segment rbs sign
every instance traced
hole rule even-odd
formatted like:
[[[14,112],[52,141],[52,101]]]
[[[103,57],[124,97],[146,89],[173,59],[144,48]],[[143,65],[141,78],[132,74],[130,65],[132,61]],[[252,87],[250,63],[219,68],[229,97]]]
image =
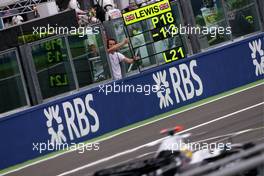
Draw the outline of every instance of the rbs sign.
[[[91,133],[96,133],[99,129],[100,124],[98,115],[95,110],[91,106],[92,101],[93,103],[93,98],[92,94],[88,94],[83,101],[81,98],[76,98],[72,100],[72,102],[66,102],[62,103],[62,111],[59,107],[59,105],[52,106],[44,109],[44,113],[47,119],[46,126],[47,124],[48,132],[51,137],[51,143],[58,144],[67,142],[67,137],[63,134],[67,132],[70,140],[74,140],[76,138],[80,138],[85,136]],[[54,130],[53,126],[55,125],[54,122],[56,122],[57,130]],[[66,126],[62,123],[64,119],[66,123]]]

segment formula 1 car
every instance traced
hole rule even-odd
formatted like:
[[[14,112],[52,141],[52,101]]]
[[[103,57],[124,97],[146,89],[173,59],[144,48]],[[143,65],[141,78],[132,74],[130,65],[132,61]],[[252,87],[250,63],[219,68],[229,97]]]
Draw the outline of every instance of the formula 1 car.
[[[116,166],[100,170],[95,173],[94,176],[143,176],[173,176],[176,174],[183,173],[188,170],[199,167],[208,163],[214,162],[218,160],[234,154],[252,147],[255,145],[252,143],[242,144],[238,145],[234,145],[231,150],[221,150],[215,149],[215,151],[203,149],[205,150],[192,151],[188,148],[185,141],[192,134],[176,134],[184,129],[180,126],[176,126],[175,128],[162,130],[160,134],[165,134],[169,135],[162,141],[156,154],[154,158],[147,159],[138,161],[130,162]],[[246,173],[241,176],[250,176],[257,171],[254,170]],[[173,148],[168,148],[168,146],[173,146]]]

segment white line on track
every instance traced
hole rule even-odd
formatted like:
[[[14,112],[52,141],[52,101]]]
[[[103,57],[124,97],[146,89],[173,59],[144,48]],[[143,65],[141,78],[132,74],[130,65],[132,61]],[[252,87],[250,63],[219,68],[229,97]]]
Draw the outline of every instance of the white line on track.
[[[203,142],[217,139],[222,138],[233,137],[243,134],[259,130],[263,130],[264,128],[264,126],[256,128],[254,128],[243,130],[240,131],[227,134],[213,137],[197,141],[194,143],[199,143]],[[219,141],[221,141],[220,139]]]
[[[162,138],[146,144],[145,144],[129,150],[124,151],[108,157],[96,161],[82,166],[77,168],[63,173],[58,175],[59,176],[63,176],[74,173],[92,166],[108,161],[114,158],[116,158],[138,150],[145,147],[152,146],[153,144],[157,144],[161,141],[165,139],[163,138]],[[246,111],[251,109],[255,108],[264,104],[264,102],[263,102],[256,104],[242,109],[217,118],[213,120],[197,125],[188,129],[182,131],[177,134],[180,134],[185,133],[190,131],[204,126],[212,123],[217,122],[224,119],[235,115]]]

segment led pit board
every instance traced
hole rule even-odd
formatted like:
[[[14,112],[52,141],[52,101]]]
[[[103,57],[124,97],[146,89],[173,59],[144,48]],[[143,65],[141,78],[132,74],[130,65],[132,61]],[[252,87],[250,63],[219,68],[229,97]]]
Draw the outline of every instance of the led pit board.
[[[148,21],[145,21],[150,19],[152,27],[146,31],[145,30],[142,34],[150,31],[153,42],[152,40],[152,43],[153,43],[161,41],[168,39],[169,40],[174,40],[171,38],[175,37],[179,37],[181,41],[182,45],[168,49],[168,50],[160,52],[161,53],[156,53],[152,56],[160,54],[162,54],[163,58],[166,63],[172,62],[186,57],[185,49],[183,45],[182,39],[178,32],[178,28],[174,17],[172,12],[172,8],[169,0],[163,0],[137,9],[129,12],[123,13],[123,18],[125,26],[128,32],[128,27],[137,23],[142,22],[146,22]],[[134,53],[134,49],[139,47],[134,47],[131,43]],[[150,44],[152,44],[150,42],[145,45]],[[128,37],[132,37],[134,36],[130,36]]]

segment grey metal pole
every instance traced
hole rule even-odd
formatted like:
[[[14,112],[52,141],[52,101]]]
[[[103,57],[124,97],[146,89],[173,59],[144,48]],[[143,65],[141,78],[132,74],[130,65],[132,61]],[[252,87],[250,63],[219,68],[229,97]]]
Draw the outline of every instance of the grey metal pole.
[[[42,103],[43,101],[43,99],[42,95],[36,70],[34,63],[32,54],[32,50],[30,46],[26,44],[19,47],[19,49],[22,63],[24,70],[25,78],[26,78],[29,91],[29,96],[30,96],[32,101],[32,105],[36,105]]]
[[[261,26],[263,32],[264,30],[264,1],[262,0],[257,0],[256,3],[258,7],[258,11],[260,16]]]
[[[71,55],[70,47],[68,39],[67,35],[66,37],[65,35],[62,39],[64,38],[68,54],[68,57],[69,61],[72,71],[74,81],[76,90],[79,90],[80,86],[79,88],[79,83],[78,78],[76,72],[75,66],[73,60],[72,53]]]
[[[225,0],[222,0],[222,6],[223,8],[224,16],[227,26],[231,27],[229,20],[228,12],[227,5]],[[233,41],[234,38],[232,34],[228,35],[230,36],[230,40]]]
[[[182,18],[186,21],[184,21],[184,25],[188,26],[186,25],[196,26],[196,24],[193,12],[192,7],[190,0],[179,0],[179,4],[180,4],[182,10],[182,14],[184,18]],[[199,42],[198,37],[197,35],[188,35],[189,40],[190,40],[192,52],[195,53],[193,54],[197,53],[201,51],[201,47]]]

